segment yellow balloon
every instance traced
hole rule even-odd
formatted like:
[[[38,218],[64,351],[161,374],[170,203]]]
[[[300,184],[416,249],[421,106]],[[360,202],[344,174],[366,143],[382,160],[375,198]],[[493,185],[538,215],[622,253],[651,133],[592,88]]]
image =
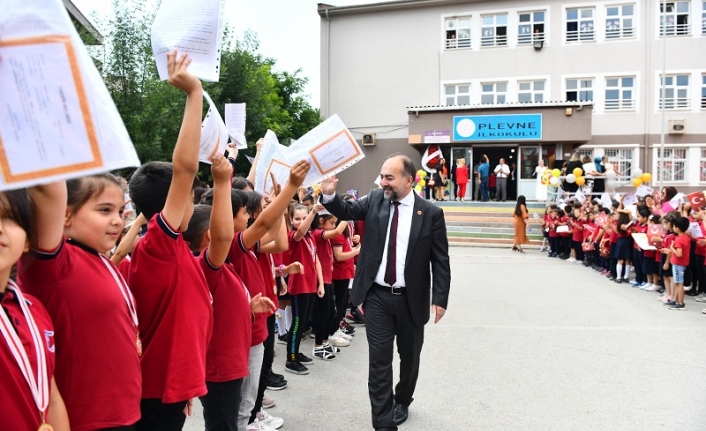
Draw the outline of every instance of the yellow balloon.
[[[640,178],[634,178],[632,182],[633,186],[638,187],[640,187],[643,183],[642,179]]]
[[[583,170],[582,169],[577,167],[573,171],[573,173],[577,178],[582,176],[583,172]]]
[[[579,186],[583,186],[585,183],[585,178],[581,176],[577,177],[576,178],[575,183]]]
[[[643,173],[640,177],[643,183],[648,183],[651,181],[652,177],[653,176],[649,173]]]
[[[558,169],[553,169],[551,172],[554,177],[559,177],[561,175],[561,171]]]
[[[421,180],[418,184],[419,187],[421,188],[425,186],[426,184],[427,183],[423,180]]]

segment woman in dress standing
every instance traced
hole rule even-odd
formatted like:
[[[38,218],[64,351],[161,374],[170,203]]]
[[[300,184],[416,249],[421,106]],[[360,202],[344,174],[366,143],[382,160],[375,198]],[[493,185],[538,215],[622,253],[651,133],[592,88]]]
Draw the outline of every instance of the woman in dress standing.
[[[542,178],[547,169],[547,168],[544,164],[544,160],[540,158],[534,174],[536,177],[537,182],[536,185],[536,201],[547,201],[547,186],[542,183]]]
[[[433,175],[434,183],[435,197],[437,201],[445,201],[445,192],[447,183],[448,175],[448,171],[445,165],[445,159],[441,158],[439,161],[439,165],[436,167],[436,171]]]
[[[523,253],[522,244],[528,244],[529,240],[526,233],[526,229],[528,218],[529,218],[526,206],[526,200],[524,195],[520,195],[517,199],[516,206],[513,217],[514,225],[514,241],[512,250]]]

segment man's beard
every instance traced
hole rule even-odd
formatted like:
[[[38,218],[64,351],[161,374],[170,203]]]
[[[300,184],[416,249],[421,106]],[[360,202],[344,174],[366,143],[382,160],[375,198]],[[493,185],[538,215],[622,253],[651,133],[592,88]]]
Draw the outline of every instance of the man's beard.
[[[399,194],[394,189],[390,188],[389,190],[383,189],[384,193],[384,198],[393,202],[398,201],[399,197]]]

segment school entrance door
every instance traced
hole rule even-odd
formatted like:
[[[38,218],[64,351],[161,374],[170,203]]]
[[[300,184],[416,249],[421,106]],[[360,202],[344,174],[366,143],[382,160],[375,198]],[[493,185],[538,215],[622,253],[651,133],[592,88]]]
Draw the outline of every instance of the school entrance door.
[[[522,146],[519,148],[520,156],[520,176],[518,190],[519,188],[518,195],[524,195],[527,200],[536,200],[536,177],[533,175],[538,164],[541,152],[541,146]]]

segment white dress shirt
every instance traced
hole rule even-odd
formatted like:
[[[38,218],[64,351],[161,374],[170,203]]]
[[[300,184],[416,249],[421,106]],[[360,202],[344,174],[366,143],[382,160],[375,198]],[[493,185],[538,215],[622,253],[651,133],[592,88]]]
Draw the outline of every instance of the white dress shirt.
[[[508,165],[504,164],[498,164],[495,169],[494,171],[496,174],[496,178],[507,178],[510,173],[510,170]]]
[[[406,197],[399,201],[400,203],[397,209],[399,210],[397,234],[396,255],[396,278],[395,287],[406,287],[404,275],[405,269],[405,264],[411,228],[411,224],[415,199],[413,192],[410,192]],[[390,215],[385,236],[385,243],[381,263],[374,281],[378,284],[384,286],[389,285],[384,281],[387,264],[387,254],[390,230],[393,214],[394,204],[389,200],[390,210]]]

